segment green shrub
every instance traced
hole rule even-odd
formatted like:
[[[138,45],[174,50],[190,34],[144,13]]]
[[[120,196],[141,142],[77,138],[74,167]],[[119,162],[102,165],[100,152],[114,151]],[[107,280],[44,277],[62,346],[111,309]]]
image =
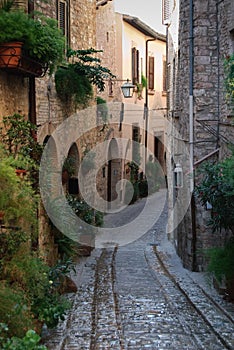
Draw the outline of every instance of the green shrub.
[[[92,225],[97,226],[101,226],[103,223],[103,214],[90,206],[83,200],[78,198],[78,197],[70,195],[67,196],[68,203],[79,218],[80,218],[85,222]]]
[[[210,259],[208,267],[208,271],[214,273],[215,276],[217,280],[221,283],[224,276],[225,276],[226,280],[228,281],[234,278],[234,268],[233,270],[234,264],[234,239],[232,239],[223,247],[219,247],[211,249],[208,252],[208,256]]]
[[[0,160],[0,210],[5,211],[4,221],[13,223],[15,227],[16,226],[22,227],[25,229],[31,229],[32,224],[36,228],[36,221],[37,199],[34,192],[29,184],[25,181],[21,181],[21,179],[16,175],[15,170],[12,166],[8,164],[9,160],[4,154],[4,152],[0,150],[0,157],[2,157]]]
[[[33,330],[28,330],[25,335],[25,336],[21,338],[17,337],[5,338],[7,337],[0,337],[0,341],[1,349],[4,350],[47,350],[47,347],[43,345],[39,345],[40,339],[41,339],[39,335]],[[8,330],[8,326],[4,324],[0,324],[0,334],[2,333],[1,330],[3,330],[6,334]]]
[[[234,153],[232,156],[224,160],[217,163],[207,162],[201,169],[201,178],[200,182],[196,188],[196,193],[202,204],[205,206],[208,201],[212,205],[211,216],[209,224],[215,232],[222,229],[229,230],[234,234],[234,164]]]
[[[5,276],[3,276],[8,282],[11,285],[17,290],[22,290],[27,299],[33,318],[46,323],[48,327],[52,327],[56,326],[60,319],[63,319],[65,312],[69,308],[69,304],[67,300],[61,296],[60,296],[58,291],[59,285],[63,281],[62,277],[68,272],[68,267],[63,264],[61,267],[56,266],[57,270],[57,274],[55,277],[54,268],[49,268],[41,259],[29,253],[26,255],[24,251],[19,250],[6,265],[4,269]]]
[[[29,329],[34,326],[34,322],[30,308],[29,302],[23,290],[20,290],[10,286],[2,281],[0,284],[0,321],[8,325],[8,332],[9,336],[16,336],[21,337],[25,334],[25,329]]]

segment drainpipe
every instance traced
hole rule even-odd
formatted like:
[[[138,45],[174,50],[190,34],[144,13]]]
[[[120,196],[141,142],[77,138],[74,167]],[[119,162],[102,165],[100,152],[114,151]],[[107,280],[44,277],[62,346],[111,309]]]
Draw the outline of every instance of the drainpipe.
[[[146,77],[146,81],[145,98],[144,110],[145,122],[145,165],[146,167],[147,159],[147,153],[148,135],[148,79],[148,44],[150,41],[154,41],[157,39],[155,38],[151,38],[146,40],[146,45],[145,49],[146,51],[146,55],[145,60],[146,58],[145,67]]]
[[[219,27],[219,5],[225,0],[220,0],[220,1],[216,3],[216,32],[217,56],[218,72],[217,76],[218,74],[217,80],[218,78],[217,85],[217,102],[218,116],[217,131],[216,138],[217,136],[216,143],[216,148],[219,148],[220,144],[220,135],[219,137],[220,131],[220,46]]]
[[[196,243],[197,245],[196,224],[196,209],[194,193],[193,194],[194,188],[194,165],[193,167],[194,159],[194,121],[193,117],[194,109],[193,84],[194,76],[194,36],[193,19],[194,15],[193,10],[193,0],[190,0],[189,9],[189,20],[190,24],[189,33],[190,38],[189,49],[189,140],[190,162],[190,192],[192,196],[191,199],[191,211],[192,247],[192,271],[196,271],[197,267],[196,250],[197,250]]]
[[[190,65],[189,72],[189,140],[190,162],[190,172],[191,176],[190,183],[190,192],[193,193],[194,187],[193,160],[194,162],[194,129],[193,112],[194,108],[193,103],[193,84],[194,62],[194,41],[193,20],[193,0],[190,0],[189,13],[189,19],[190,23],[189,34],[190,38],[189,49],[189,67]]]
[[[35,81],[35,77],[29,77],[29,90],[28,94],[29,104],[29,120],[32,124],[36,125],[37,124],[36,117],[36,94]],[[33,19],[34,17],[33,13],[34,11],[34,3],[33,1],[29,1],[28,4],[28,13],[32,15]]]

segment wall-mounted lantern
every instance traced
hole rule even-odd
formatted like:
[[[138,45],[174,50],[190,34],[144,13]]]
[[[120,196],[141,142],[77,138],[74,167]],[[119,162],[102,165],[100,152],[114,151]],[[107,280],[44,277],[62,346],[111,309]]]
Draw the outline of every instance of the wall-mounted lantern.
[[[134,85],[131,83],[130,83],[128,79],[127,80],[121,87],[122,92],[125,98],[131,98],[133,95],[133,91],[135,87],[135,85]]]
[[[175,188],[182,188],[183,186],[183,173],[181,165],[178,163],[177,163],[175,168],[174,171],[174,184]]]

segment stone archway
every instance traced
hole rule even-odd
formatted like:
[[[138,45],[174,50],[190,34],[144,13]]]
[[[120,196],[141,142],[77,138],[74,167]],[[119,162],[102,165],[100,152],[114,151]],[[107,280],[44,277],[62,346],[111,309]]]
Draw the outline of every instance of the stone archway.
[[[73,143],[69,149],[67,159],[69,160],[70,158],[72,168],[68,178],[67,184],[67,192],[70,194],[77,195],[79,194],[78,175],[79,168],[80,162],[80,157],[78,147],[76,143]]]

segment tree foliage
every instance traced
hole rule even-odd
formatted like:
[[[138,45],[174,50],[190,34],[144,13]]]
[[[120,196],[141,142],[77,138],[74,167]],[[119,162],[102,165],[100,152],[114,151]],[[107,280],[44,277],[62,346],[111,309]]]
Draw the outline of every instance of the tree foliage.
[[[94,55],[101,51],[92,48],[85,50],[68,50],[67,55],[71,62],[67,66],[61,67],[56,71],[55,78],[56,90],[59,96],[62,101],[69,101],[74,98],[75,103],[81,105],[85,106],[89,100],[93,95],[92,85],[95,85],[99,91],[103,91],[105,87],[105,80],[110,78],[114,76],[108,68],[102,66],[99,58]]]
[[[224,62],[225,82],[226,95],[228,103],[229,103],[232,109],[234,109],[234,53],[233,55],[226,57],[225,61]]]
[[[221,162],[215,163],[208,162],[202,167],[201,172],[202,178],[199,185],[197,186],[196,191],[198,197],[203,205],[206,205],[208,201],[212,205],[210,224],[214,232],[223,229],[230,230],[234,235],[234,151],[232,155]]]

